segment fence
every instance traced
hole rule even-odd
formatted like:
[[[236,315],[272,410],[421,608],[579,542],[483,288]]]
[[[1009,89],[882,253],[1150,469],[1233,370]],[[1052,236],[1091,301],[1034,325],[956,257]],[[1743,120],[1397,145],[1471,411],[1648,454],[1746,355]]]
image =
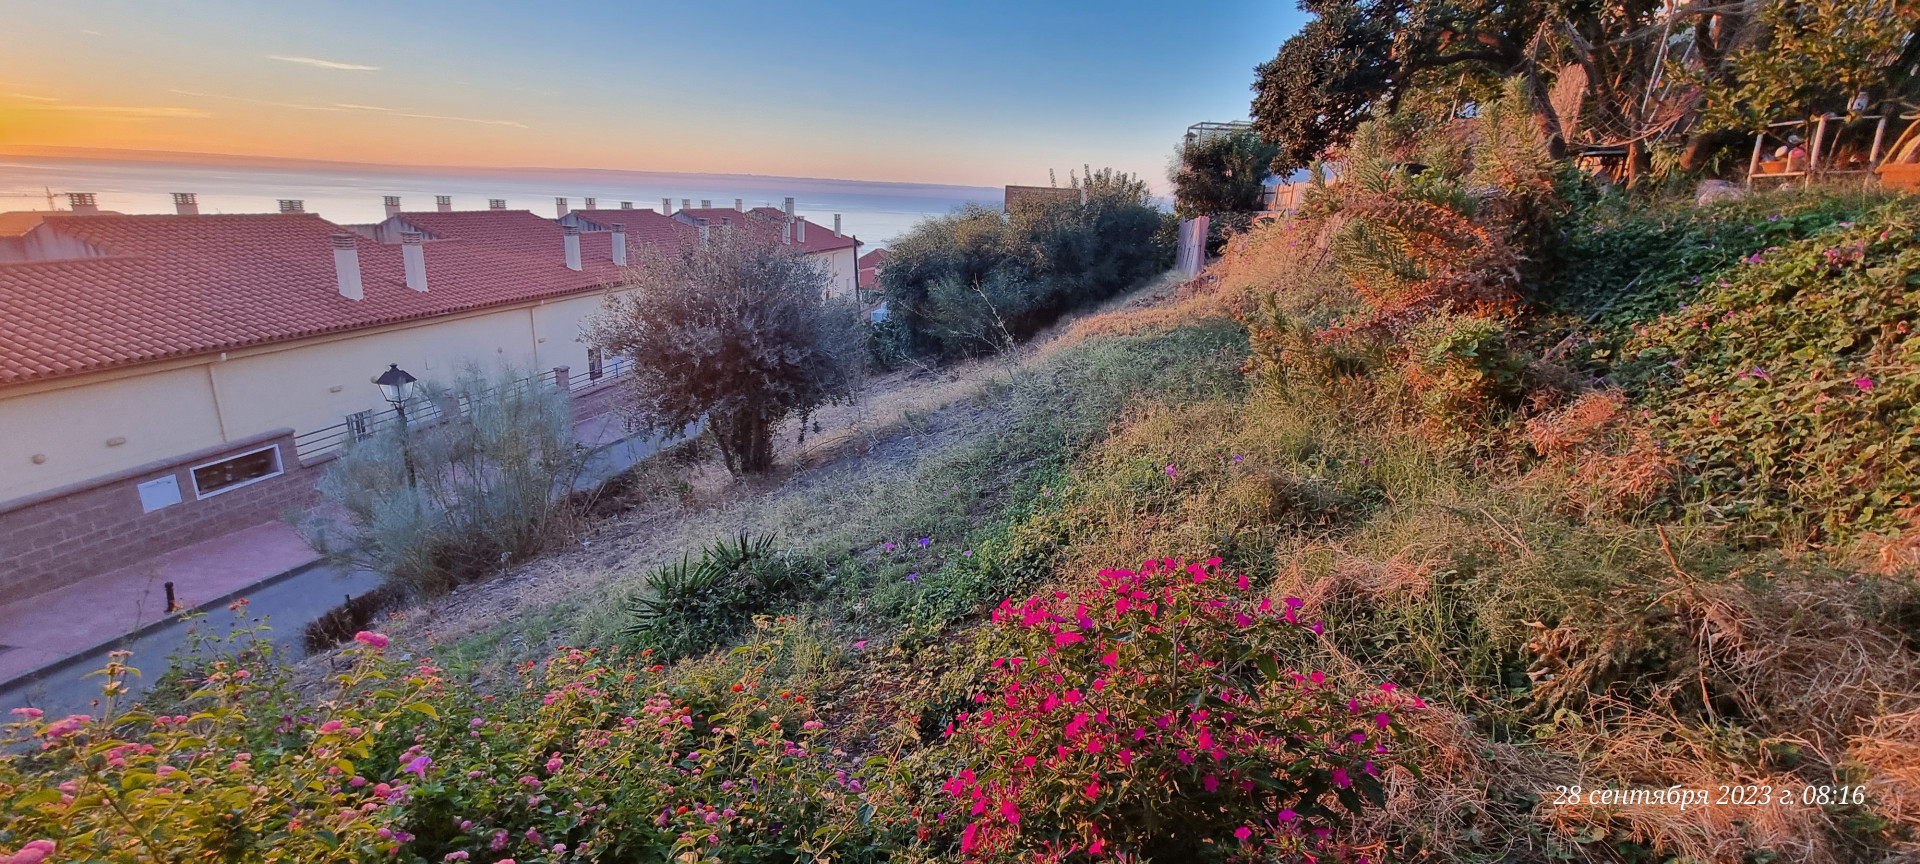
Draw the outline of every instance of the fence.
[[[1205,264],[1206,246],[1209,219],[1204,215],[1192,219],[1182,220],[1179,226],[1176,271],[1188,277],[1197,275]]]
[[[467,413],[474,401],[498,398],[505,389],[515,395],[526,392],[528,388],[543,386],[561,388],[572,394],[596,388],[631,374],[633,365],[626,357],[615,357],[598,368],[590,368],[588,375],[571,375],[569,367],[560,367],[479,392],[459,392],[443,402],[416,398],[407,407],[407,423],[414,425],[430,425],[441,421],[450,412]],[[399,411],[393,407],[377,411],[367,411],[348,416],[344,422],[297,434],[294,441],[298,459],[304,466],[332,458],[351,442],[371,437],[399,420]]]

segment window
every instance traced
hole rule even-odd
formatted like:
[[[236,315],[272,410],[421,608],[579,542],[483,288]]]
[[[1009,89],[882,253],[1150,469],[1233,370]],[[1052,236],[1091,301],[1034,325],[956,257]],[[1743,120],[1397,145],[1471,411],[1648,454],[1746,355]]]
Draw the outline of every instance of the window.
[[[604,371],[601,351],[596,347],[588,347],[588,371],[590,380],[599,380],[603,375]]]
[[[264,448],[193,468],[192,474],[197,496],[201,498],[238,488],[279,475],[282,471],[278,445],[270,445]]]
[[[351,441],[361,441],[372,437],[374,427],[371,409],[350,414],[345,419]]]

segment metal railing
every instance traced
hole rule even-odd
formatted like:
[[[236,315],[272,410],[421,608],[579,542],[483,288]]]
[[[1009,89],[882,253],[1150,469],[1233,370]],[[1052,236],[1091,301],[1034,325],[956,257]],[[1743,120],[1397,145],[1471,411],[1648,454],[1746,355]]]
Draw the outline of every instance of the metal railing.
[[[615,357],[603,364],[598,374],[572,374],[567,367],[561,367],[480,391],[454,392],[439,400],[417,396],[406,406],[407,422],[415,427],[440,423],[451,414],[466,415],[475,401],[494,399],[506,394],[519,395],[534,387],[564,387],[570,395],[597,388],[632,374],[633,363],[625,357]],[[371,437],[399,422],[399,411],[390,407],[351,414],[340,423],[295,434],[297,460],[304,466],[335,457],[351,442]]]

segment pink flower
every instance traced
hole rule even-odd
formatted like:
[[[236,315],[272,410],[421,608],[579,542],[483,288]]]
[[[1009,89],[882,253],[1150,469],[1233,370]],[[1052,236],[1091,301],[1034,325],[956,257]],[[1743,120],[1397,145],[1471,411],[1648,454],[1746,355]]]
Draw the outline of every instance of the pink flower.
[[[0,860],[0,864],[39,864],[54,852],[57,847],[53,841],[45,840],[35,840],[27,843],[17,852],[6,858]]]
[[[1244,843],[1249,840],[1253,832],[1250,827],[1242,825],[1233,832],[1235,837]]]
[[[1166,466],[1165,473],[1171,478],[1177,478],[1177,470],[1175,465],[1170,463]]]
[[[868,643],[868,640],[861,640],[853,643],[853,647],[857,650],[863,650]]]
[[[1218,790],[1219,784],[1217,776],[1208,773],[1203,779],[1203,788],[1210,793]]]
[[[1281,810],[1276,817],[1283,822],[1289,822],[1295,820],[1298,814],[1290,808]]]
[[[401,773],[414,773],[424,779],[426,768],[432,764],[431,758],[425,755],[421,755],[416,757],[410,761],[401,769]]]
[[[1863,392],[1867,392],[1874,389],[1875,383],[1873,379],[1869,377],[1861,376],[1852,381],[1858,389]]]
[[[558,772],[563,766],[563,760],[557,756],[549,759],[545,764],[545,768],[549,774]]]
[[[1118,656],[1116,651],[1107,654],[1100,658],[1100,662],[1110,667],[1117,667]]]
[[[330,720],[323,723],[318,727],[318,731],[323,734],[330,734],[339,731],[343,725],[340,721],[334,720]]]
[[[354,640],[374,648],[383,648],[388,646],[390,641],[387,636],[369,631],[359,631],[353,636]]]
[[[1059,634],[1055,636],[1055,640],[1056,647],[1063,647],[1067,645],[1084,641],[1084,638],[1078,633],[1067,631]]]
[[[42,717],[44,713],[41,709],[26,707],[12,708],[10,713],[17,716],[21,716],[30,720]]]
[[[962,852],[971,852],[977,846],[977,841],[976,837],[978,829],[978,824],[968,824],[963,832],[962,843]]]
[[[1020,817],[1020,813],[1015,803],[1009,800],[1001,803],[999,810],[1001,816],[1007,820],[1011,824],[1018,825]]]
[[[54,722],[47,727],[43,734],[49,738],[63,738],[79,731],[91,720],[90,716],[82,714],[75,714]]]

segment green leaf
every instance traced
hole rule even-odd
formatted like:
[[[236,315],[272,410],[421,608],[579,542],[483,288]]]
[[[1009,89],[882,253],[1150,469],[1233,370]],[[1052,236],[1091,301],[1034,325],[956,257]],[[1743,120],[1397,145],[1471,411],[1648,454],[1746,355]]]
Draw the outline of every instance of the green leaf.
[[[407,704],[405,707],[410,710],[420,713],[432,719],[439,720],[439,715],[436,709],[424,702],[417,701]]]

